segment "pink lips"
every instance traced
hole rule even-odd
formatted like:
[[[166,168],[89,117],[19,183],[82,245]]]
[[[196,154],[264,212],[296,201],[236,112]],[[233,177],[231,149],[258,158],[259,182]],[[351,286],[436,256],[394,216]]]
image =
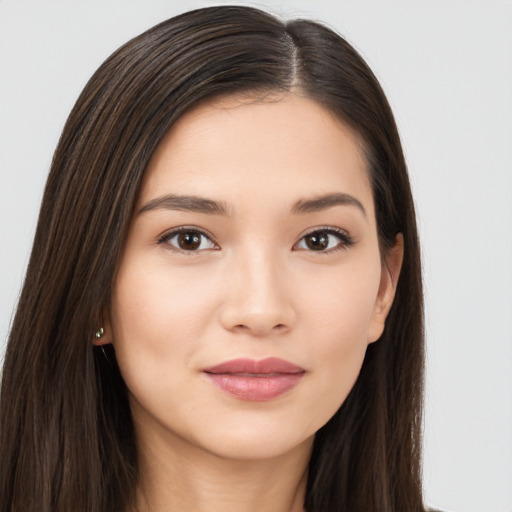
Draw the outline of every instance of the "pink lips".
[[[277,358],[268,358],[258,361],[251,359],[235,359],[203,370],[206,376],[217,386],[222,390],[240,399],[252,401],[265,401],[278,397],[295,386],[304,375],[305,370],[284,360]]]

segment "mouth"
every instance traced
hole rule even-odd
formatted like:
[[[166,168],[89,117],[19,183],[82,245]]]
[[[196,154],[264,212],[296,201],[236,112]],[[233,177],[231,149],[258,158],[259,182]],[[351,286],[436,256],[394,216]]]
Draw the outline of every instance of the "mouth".
[[[251,359],[238,359],[227,361],[215,366],[203,369],[203,372],[214,385],[224,392],[239,399],[251,401],[267,401],[275,398],[287,392],[297,385],[305,374],[305,370],[287,361],[277,358],[268,358],[258,361]]]

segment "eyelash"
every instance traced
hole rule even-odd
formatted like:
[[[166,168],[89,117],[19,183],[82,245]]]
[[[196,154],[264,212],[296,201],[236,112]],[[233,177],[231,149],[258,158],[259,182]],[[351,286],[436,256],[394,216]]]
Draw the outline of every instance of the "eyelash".
[[[341,250],[346,250],[355,244],[355,240],[345,230],[330,226],[324,226],[320,227],[316,227],[304,234],[294,246],[294,248],[306,239],[306,237],[317,234],[330,235],[337,237],[339,242],[336,246],[330,249],[316,251],[312,249],[309,249],[310,252],[316,252],[320,254],[329,254]],[[307,249],[295,249],[298,250],[309,250]]]
[[[292,250],[302,250],[324,254],[329,254],[341,250],[345,250],[354,245],[355,243],[354,239],[344,230],[330,226],[316,227],[305,233],[293,247]],[[176,247],[168,243],[171,239],[184,233],[191,234],[196,234],[209,240],[215,247],[202,250],[219,250],[220,247],[215,240],[212,235],[201,229],[196,227],[183,226],[174,229],[161,235],[157,240],[158,244],[165,244],[167,249],[177,253],[189,255],[196,254],[201,251],[196,249],[187,250]],[[303,242],[308,236],[319,235],[335,236],[340,241],[335,247],[325,250],[316,250],[309,248],[298,248],[297,246]],[[204,243],[201,240],[200,244]]]
[[[209,240],[215,247],[207,250],[217,250],[221,248],[218,245],[213,236],[199,228],[195,227],[185,226],[173,229],[161,235],[157,240],[158,244],[166,244],[166,249],[175,252],[182,254],[191,255],[200,251],[195,250],[189,250],[181,249],[170,244],[168,241],[175,237],[185,233],[192,234],[198,234],[203,237]]]

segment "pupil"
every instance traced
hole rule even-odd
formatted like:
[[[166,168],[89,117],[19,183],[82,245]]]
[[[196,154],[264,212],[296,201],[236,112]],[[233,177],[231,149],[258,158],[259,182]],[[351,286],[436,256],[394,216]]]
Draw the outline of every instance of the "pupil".
[[[306,237],[306,243],[309,248],[313,250],[322,250],[328,247],[328,236],[323,234],[323,235],[314,234]]]
[[[188,233],[183,233],[178,236],[178,243],[181,249],[188,250],[194,250],[199,248],[201,241],[200,236],[195,233],[191,232],[186,232]]]

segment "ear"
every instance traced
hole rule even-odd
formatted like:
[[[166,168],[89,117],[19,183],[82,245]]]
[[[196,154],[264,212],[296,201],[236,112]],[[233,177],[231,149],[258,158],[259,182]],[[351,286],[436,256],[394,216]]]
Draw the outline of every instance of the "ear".
[[[368,333],[368,344],[377,341],[381,336],[384,330],[386,319],[393,302],[403,260],[404,249],[403,236],[400,232],[396,237],[394,246],[388,252],[382,265],[380,284]]]
[[[110,318],[108,311],[104,311],[101,316],[100,322],[93,334],[93,345],[100,346],[112,343],[113,339],[111,323]]]

